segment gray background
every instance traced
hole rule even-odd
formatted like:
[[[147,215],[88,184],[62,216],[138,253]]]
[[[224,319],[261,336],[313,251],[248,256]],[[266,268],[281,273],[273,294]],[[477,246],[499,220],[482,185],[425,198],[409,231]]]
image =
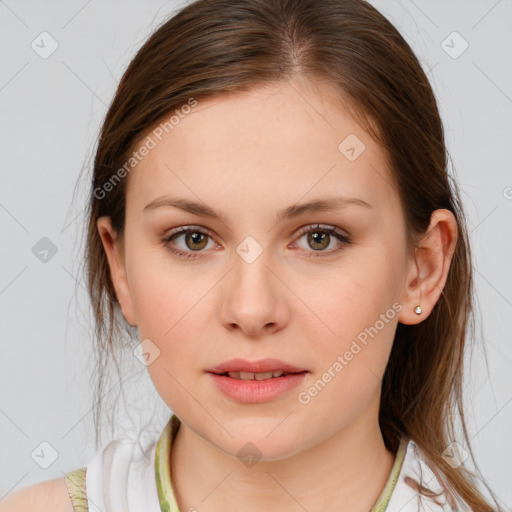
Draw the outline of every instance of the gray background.
[[[0,363],[0,496],[34,483],[56,477],[85,464],[95,452],[92,423],[91,354],[92,325],[87,296],[79,274],[80,236],[94,141],[120,77],[137,49],[162,20],[168,17],[179,4],[165,1],[0,1],[1,64],[0,69],[0,220],[1,224],[0,299],[2,357]],[[392,21],[415,50],[435,89],[446,131],[447,140],[467,213],[476,269],[475,275],[480,317],[473,356],[468,361],[465,393],[470,436],[480,469],[495,492],[509,508],[512,503],[512,441],[510,435],[512,424],[512,273],[510,269],[512,250],[512,129],[512,0],[375,1],[370,2]],[[156,433],[163,425],[169,412],[154,389],[144,368],[138,368],[132,355],[131,370],[124,373],[127,412],[117,418],[114,436],[129,435],[135,424],[147,422]],[[31,46],[45,30],[59,44],[55,52],[44,60]],[[46,236],[58,251],[43,264],[32,250]],[[42,468],[43,458],[30,454],[44,452],[48,463],[53,450],[42,442],[50,443],[58,458],[46,469]],[[75,198],[72,193],[83,166],[88,170]],[[113,378],[108,388],[117,394],[118,378]],[[459,56],[464,41],[452,33],[456,31],[470,46]],[[486,344],[488,368],[481,344]]]

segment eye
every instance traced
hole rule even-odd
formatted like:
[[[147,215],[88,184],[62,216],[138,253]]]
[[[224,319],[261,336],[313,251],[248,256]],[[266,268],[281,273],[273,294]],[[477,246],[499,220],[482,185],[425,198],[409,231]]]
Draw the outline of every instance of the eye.
[[[209,232],[194,226],[185,226],[179,228],[169,235],[165,237],[162,241],[165,247],[172,253],[187,259],[196,258],[195,252],[200,252],[207,244],[208,238],[211,238]],[[174,248],[172,243],[175,239],[184,236],[185,247],[191,249],[191,252],[184,250]]]
[[[307,244],[314,250],[300,249],[305,252],[307,257],[317,257],[328,256],[343,249],[344,246],[351,243],[350,237],[336,227],[317,224],[313,226],[307,226],[299,232],[299,240],[306,235]],[[162,239],[163,245],[172,253],[187,259],[194,259],[198,257],[195,253],[205,252],[201,250],[207,247],[208,239],[212,239],[210,232],[199,227],[193,226],[184,226],[177,229],[169,235]],[[323,250],[328,247],[333,239],[333,235],[341,247],[327,251]],[[185,248],[177,249],[175,241],[181,237],[184,237]]]
[[[305,250],[307,257],[319,257],[328,256],[338,252],[351,242],[350,237],[336,227],[317,224],[313,226],[308,226],[299,232],[299,240],[306,235],[306,243],[315,250],[312,251]],[[331,241],[333,241],[333,236],[339,243],[340,247],[326,251],[324,249],[329,246]]]

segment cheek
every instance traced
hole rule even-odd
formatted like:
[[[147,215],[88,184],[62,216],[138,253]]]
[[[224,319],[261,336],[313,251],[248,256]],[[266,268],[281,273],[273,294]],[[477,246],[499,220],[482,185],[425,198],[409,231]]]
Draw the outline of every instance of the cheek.
[[[340,421],[347,422],[359,414],[375,396],[382,384],[382,379],[389,357],[397,321],[397,312],[389,301],[386,279],[370,272],[361,272],[356,280],[352,275],[331,280],[330,293],[320,292],[307,301],[312,310],[316,312],[322,321],[308,312],[303,318],[300,330],[307,333],[308,342],[305,346],[310,353],[316,372],[315,378],[311,388],[302,390],[313,407],[317,407],[315,414],[320,416],[325,415],[325,422],[332,421],[332,414],[338,415]],[[332,409],[332,404],[339,404],[335,413]]]
[[[175,263],[164,248],[141,251],[132,261],[130,288],[141,339],[148,338],[154,341],[166,356],[171,352],[175,355],[172,359],[174,366],[177,353],[182,361],[189,357],[193,362],[193,357],[188,355],[201,350],[201,337],[197,334],[208,332],[207,325],[211,323],[214,307],[211,302],[211,295],[206,295],[219,279],[215,275],[196,272],[188,268],[182,263]]]
[[[180,266],[173,262],[167,250],[156,242],[148,242],[133,247],[130,259],[127,263],[131,295],[135,312],[138,322],[140,336],[151,338],[162,339],[172,335],[172,329],[186,314],[191,307],[191,302],[197,302],[197,292],[194,292],[194,285],[185,278],[180,270]]]
[[[175,269],[149,266],[138,266],[139,270],[134,272],[131,287],[140,340],[151,339],[150,345],[157,355],[147,369],[157,391],[165,403],[174,411],[180,411],[189,407],[190,397],[186,391],[192,388],[194,379],[203,371],[199,355],[204,351],[203,341],[197,332],[207,332],[207,328],[201,324],[207,322],[205,309],[207,301],[200,301],[205,292],[201,283],[192,283]]]
[[[314,341],[319,372],[323,373],[333,366],[339,356],[343,357],[343,371],[334,373],[345,375],[337,380],[349,388],[360,385],[371,376],[374,385],[376,377],[372,377],[372,373],[380,376],[387,362],[396,328],[399,304],[394,296],[394,282],[396,271],[391,265],[393,259],[383,256],[385,252],[378,250],[368,250],[363,257],[349,261],[341,268],[333,269],[326,281],[315,281],[316,287],[310,282],[306,285],[304,279],[298,280],[303,286],[297,290],[297,295],[302,298],[306,308],[300,302],[295,313],[303,331],[308,332],[308,339]]]
[[[385,313],[392,305],[393,301],[390,291],[393,274],[390,270],[389,265],[380,255],[372,254],[368,251],[363,258],[357,257],[350,261],[346,260],[338,267],[333,267],[328,273],[312,278],[299,277],[295,279],[294,291],[301,300],[297,304],[297,313],[306,314],[308,322],[316,322],[326,337],[332,336],[343,339],[351,338],[363,329],[376,321],[381,313]]]

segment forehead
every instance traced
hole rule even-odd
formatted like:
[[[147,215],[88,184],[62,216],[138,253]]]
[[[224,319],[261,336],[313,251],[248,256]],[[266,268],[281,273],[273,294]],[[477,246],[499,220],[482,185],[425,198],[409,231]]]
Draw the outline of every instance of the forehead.
[[[247,92],[225,95],[206,100],[199,100],[195,106],[180,115],[166,131],[161,123],[149,133],[152,147],[130,174],[127,195],[128,205],[142,211],[147,202],[167,194],[203,202],[223,210],[229,206],[274,211],[290,204],[337,192],[346,196],[358,197],[372,204],[396,199],[384,151],[353,119],[330,87],[317,84],[309,86],[295,81],[270,87],[260,87]],[[168,122],[172,113],[162,119]]]

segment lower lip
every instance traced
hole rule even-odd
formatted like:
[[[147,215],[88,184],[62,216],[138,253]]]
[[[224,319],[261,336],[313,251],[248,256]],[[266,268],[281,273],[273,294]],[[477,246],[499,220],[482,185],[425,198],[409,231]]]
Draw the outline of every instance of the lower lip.
[[[220,375],[208,372],[211,377],[220,390],[230,397],[242,403],[260,403],[270,400],[283,393],[295,387],[301,383],[308,372],[304,371],[299,373],[273,378],[262,380],[244,380],[232,378],[228,376]]]

